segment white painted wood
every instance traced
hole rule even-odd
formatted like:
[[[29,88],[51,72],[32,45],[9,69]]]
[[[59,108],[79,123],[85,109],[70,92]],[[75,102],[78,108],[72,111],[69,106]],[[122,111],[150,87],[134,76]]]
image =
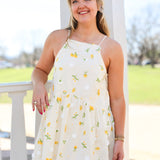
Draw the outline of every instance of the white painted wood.
[[[68,5],[67,0],[60,0],[60,16],[61,22],[60,20],[61,25],[60,23],[61,27],[61,28],[65,28],[68,27],[69,23],[70,15],[70,11]]]
[[[35,139],[37,137],[40,125],[41,119],[42,116],[40,115],[37,109],[36,110],[36,116],[35,129]]]
[[[0,149],[0,160],[2,160],[1,147]]]
[[[12,101],[12,116],[11,135],[11,148],[10,159],[13,160],[27,160],[26,143],[25,126],[24,119],[23,100],[24,96],[26,95],[26,91],[31,90],[32,90],[32,83],[30,82],[18,82],[16,83],[6,83],[0,84],[0,93],[8,93],[9,97],[11,97]],[[36,116],[36,124],[35,129],[36,127],[36,134],[38,131],[39,125],[41,116]],[[51,87],[51,81],[48,81],[45,86],[48,92]],[[1,150],[0,149],[0,154],[1,154]],[[1,155],[0,156],[0,160],[1,160]]]
[[[32,84],[32,82],[15,82],[13,83],[1,83],[0,86],[0,93],[7,93],[11,92],[26,91],[31,90],[33,89]],[[46,85],[45,83],[46,88],[50,88],[51,84],[51,80],[50,80],[48,81],[47,81]]]
[[[129,158],[129,139],[128,134],[129,136],[129,132],[128,121],[129,123],[128,117],[129,109],[128,111],[129,106],[128,97],[128,87],[127,62],[127,58],[126,39],[126,33],[124,9],[124,0],[105,0],[104,3],[104,12],[109,28],[111,34],[111,38],[115,39],[117,41],[121,44],[123,50],[124,56],[124,93],[126,105],[126,117],[125,136],[125,158],[123,159],[128,160]],[[64,28],[69,25],[68,24],[70,15],[70,13],[68,10],[68,5],[63,5],[66,4],[66,0],[61,0],[60,3],[61,2],[60,7],[61,5],[61,28]]]
[[[26,142],[25,128],[24,115],[23,102],[23,98],[26,94],[26,92],[24,91],[20,92],[11,92],[9,93],[9,97],[11,97],[12,101],[12,117],[11,134],[11,148],[10,159],[13,160],[27,160]]]
[[[104,12],[107,20],[111,35],[111,37],[120,43],[122,47],[124,56],[124,82],[123,89],[124,87],[124,92],[126,107],[126,117],[125,134],[125,145],[124,143],[125,151],[125,160],[129,160],[129,126],[129,121],[128,117],[129,113],[128,88],[128,82],[127,59],[127,51],[126,32],[125,22],[124,5],[124,0],[113,0],[109,1],[105,1],[104,8]]]
[[[30,82],[15,82],[13,83],[1,83],[0,86],[0,93],[12,92],[23,91],[32,90],[32,83]]]

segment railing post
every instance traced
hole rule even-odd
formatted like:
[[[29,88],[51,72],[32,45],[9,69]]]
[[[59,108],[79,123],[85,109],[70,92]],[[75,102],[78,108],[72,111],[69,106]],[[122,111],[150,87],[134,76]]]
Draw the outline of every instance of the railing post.
[[[19,82],[15,83],[10,83],[0,84],[0,93],[8,93],[8,95],[12,100],[12,115],[11,134],[11,147],[10,160],[27,160],[26,140],[25,127],[24,114],[23,99],[26,94],[26,91],[31,90],[33,89],[32,84],[31,82]],[[41,118],[41,116],[37,111],[36,122],[36,134],[35,138],[36,138],[38,131]],[[46,83],[46,87],[47,91],[49,91],[51,87],[51,81],[49,81]],[[0,160],[1,160],[1,154],[0,156]]]
[[[23,103],[23,99],[26,94],[26,91],[20,91],[18,92],[12,92],[8,93],[9,96],[12,100],[12,116],[11,133],[11,147],[10,160],[27,160],[26,142],[25,128],[24,113]]]
[[[41,116],[36,108],[36,112],[35,123],[35,140],[37,137],[40,125],[41,120]]]
[[[2,160],[1,147],[0,149],[0,160]]]

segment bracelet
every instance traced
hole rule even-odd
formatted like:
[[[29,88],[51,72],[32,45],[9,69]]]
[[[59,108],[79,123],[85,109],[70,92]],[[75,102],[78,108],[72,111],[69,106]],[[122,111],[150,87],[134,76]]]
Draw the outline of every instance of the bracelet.
[[[119,140],[124,142],[124,136],[116,136],[115,139],[115,141]]]

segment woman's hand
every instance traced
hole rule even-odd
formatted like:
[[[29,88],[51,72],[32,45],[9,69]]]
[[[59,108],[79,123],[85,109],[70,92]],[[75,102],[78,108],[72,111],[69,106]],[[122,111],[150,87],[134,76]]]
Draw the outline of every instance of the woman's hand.
[[[46,105],[49,106],[48,95],[47,91],[44,84],[43,83],[39,83],[35,85],[33,89],[33,93],[32,102],[33,111],[35,110],[35,106],[36,106],[40,114],[42,115],[44,111],[45,113],[46,109]]]
[[[115,141],[115,142],[113,150],[113,156],[112,160],[123,160],[124,156],[123,143],[125,143],[119,140]]]

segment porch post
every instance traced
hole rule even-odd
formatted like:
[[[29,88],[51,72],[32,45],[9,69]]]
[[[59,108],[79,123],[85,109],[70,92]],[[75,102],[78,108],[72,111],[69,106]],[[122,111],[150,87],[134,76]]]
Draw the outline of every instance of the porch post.
[[[60,18],[61,20],[60,21],[61,25],[60,23],[61,27],[62,28],[66,28],[68,25],[69,24],[70,12],[68,5],[67,0],[61,0],[60,3]]]
[[[125,135],[125,145],[124,143],[125,149],[125,160],[129,160],[129,122],[128,116],[129,112],[128,89],[128,84],[127,63],[127,51],[126,32],[125,22],[124,5],[124,0],[109,0],[104,2],[104,12],[108,25],[111,35],[111,37],[120,43],[122,47],[124,56],[124,83],[123,87],[124,89],[124,93],[126,105],[126,118]]]

